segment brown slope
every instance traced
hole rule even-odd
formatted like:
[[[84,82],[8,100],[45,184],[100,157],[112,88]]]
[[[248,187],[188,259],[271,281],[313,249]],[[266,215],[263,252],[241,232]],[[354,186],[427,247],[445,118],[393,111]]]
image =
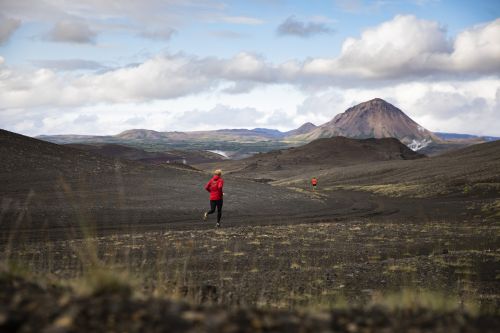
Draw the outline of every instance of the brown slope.
[[[460,195],[498,196],[500,189],[500,141],[495,141],[475,145],[460,149],[437,156],[411,161],[384,161],[346,167],[335,167],[321,171],[319,175],[323,189],[331,188],[333,191],[336,186],[353,186],[372,191],[380,190],[382,194],[417,196],[430,196],[453,193]],[[294,185],[304,183],[305,178],[299,175],[281,181],[276,185]]]
[[[411,150],[396,139],[391,138],[379,139],[364,139],[360,140],[341,137],[319,139],[300,147],[274,151],[267,153],[260,153],[246,159],[234,161],[227,161],[222,164],[226,171],[239,175],[252,178],[260,178],[277,179],[307,172],[313,172],[337,166],[343,166],[359,164],[377,161],[417,159],[424,156]],[[213,164],[199,165],[199,167],[210,169]]]
[[[48,227],[70,227],[89,223],[99,228],[121,228],[125,225],[141,228],[155,225],[160,226],[167,224],[190,225],[194,222],[201,222],[201,214],[207,207],[208,195],[203,187],[211,176],[194,170],[186,170],[172,164],[152,165],[121,159],[115,159],[88,152],[35,139],[0,129],[0,201],[3,205],[0,220],[0,230],[13,230],[18,227],[27,230]],[[257,183],[225,176],[225,193],[230,197],[223,211],[231,222],[274,220],[277,207],[283,207],[280,213],[291,215],[317,210],[323,203],[312,201],[304,202],[304,195],[296,192]],[[262,193],[256,198],[255,193]]]
[[[312,132],[301,137],[302,139],[311,140],[324,137],[343,136],[353,138],[384,138],[391,137],[396,138],[405,144],[409,145],[413,143],[434,142],[440,141],[438,137],[415,122],[402,111],[393,105],[379,98],[378,98],[359,104],[346,110],[345,112],[338,115],[330,121],[320,126]]]

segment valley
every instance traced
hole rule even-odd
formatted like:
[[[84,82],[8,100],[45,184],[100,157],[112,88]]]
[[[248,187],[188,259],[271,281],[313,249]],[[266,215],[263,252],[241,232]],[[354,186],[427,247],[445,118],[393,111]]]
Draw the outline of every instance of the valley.
[[[319,138],[306,143],[280,140],[210,143],[201,139],[196,150],[192,140],[180,143],[186,150],[166,149],[154,133],[144,132],[127,144],[95,139],[69,144],[66,137],[59,145],[0,129],[1,203],[0,226],[0,282],[1,286],[0,329],[18,327],[30,332],[37,327],[77,330],[129,330],[161,330],[168,325],[183,332],[189,329],[205,332],[220,330],[229,332],[278,330],[310,332],[336,327],[337,331],[354,332],[384,330],[389,332],[410,331],[470,331],[493,332],[499,321],[500,291],[499,287],[500,187],[500,141],[481,142],[430,157],[413,150],[396,138]],[[208,208],[208,194],[203,188],[215,168],[222,168],[225,183],[222,227],[217,229],[213,218],[203,222],[202,215]],[[208,147],[221,151],[238,151],[242,154],[226,157],[204,150]],[[309,182],[314,175],[319,181],[314,191]],[[321,127],[305,126],[314,131]],[[255,153],[259,144],[263,152]],[[266,135],[278,135],[261,130]]]

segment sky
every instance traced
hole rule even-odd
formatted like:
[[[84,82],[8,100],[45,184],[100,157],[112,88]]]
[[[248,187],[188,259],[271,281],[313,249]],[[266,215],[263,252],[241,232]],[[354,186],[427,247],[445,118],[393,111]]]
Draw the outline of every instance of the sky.
[[[308,1],[258,0],[235,1],[207,0],[0,0],[0,128],[32,136],[47,134],[75,134],[112,135],[134,127],[162,131],[182,131],[264,127],[290,131],[308,121],[320,126],[351,106],[378,97],[395,105],[424,127],[432,131],[500,136],[500,0],[312,0]]]

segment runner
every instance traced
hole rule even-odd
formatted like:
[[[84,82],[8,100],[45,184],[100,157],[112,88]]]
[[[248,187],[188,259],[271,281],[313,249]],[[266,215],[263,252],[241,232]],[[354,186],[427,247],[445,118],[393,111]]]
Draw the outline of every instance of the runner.
[[[210,181],[206,184],[205,188],[210,194],[210,207],[211,207],[210,211],[205,212],[203,216],[203,220],[206,221],[208,217],[208,215],[214,213],[217,207],[217,222],[216,226],[220,228],[220,222],[222,214],[223,198],[223,186],[224,182],[222,178],[221,179],[222,171],[218,169],[214,171],[214,175]]]
[[[316,177],[313,177],[311,181],[313,191],[317,190],[316,189],[317,184],[317,180]]]

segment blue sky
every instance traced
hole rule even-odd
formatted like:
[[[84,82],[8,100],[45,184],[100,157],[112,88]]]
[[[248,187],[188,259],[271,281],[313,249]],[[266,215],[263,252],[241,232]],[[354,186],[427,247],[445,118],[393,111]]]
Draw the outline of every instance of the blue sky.
[[[499,1],[393,0],[364,1],[360,0],[301,1],[261,0],[237,1],[188,0],[107,0],[0,0],[0,127],[29,135],[73,133],[78,134],[114,134],[130,128],[146,128],[163,131],[266,127],[289,130],[308,120],[320,125],[352,105],[376,97],[384,98],[399,107],[423,126],[431,130],[500,136],[500,12]]]

